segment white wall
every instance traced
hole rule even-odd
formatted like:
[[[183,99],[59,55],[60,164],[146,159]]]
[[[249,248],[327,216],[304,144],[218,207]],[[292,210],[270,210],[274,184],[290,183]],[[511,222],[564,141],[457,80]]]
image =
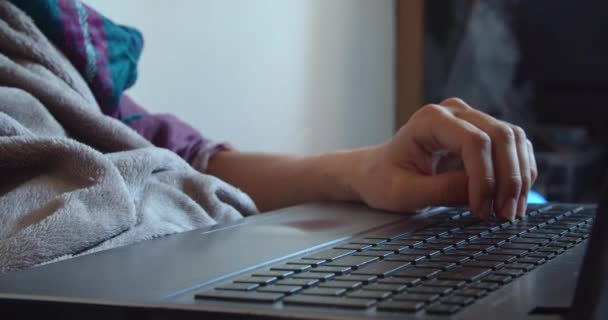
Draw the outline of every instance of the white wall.
[[[360,146],[384,141],[392,134],[394,119],[394,87],[393,0],[144,0],[84,0],[89,4],[118,22],[136,27],[144,33],[145,47],[140,65],[140,77],[130,94],[152,112],[171,112],[188,121],[208,137],[229,141],[242,150],[273,151],[308,153]]]

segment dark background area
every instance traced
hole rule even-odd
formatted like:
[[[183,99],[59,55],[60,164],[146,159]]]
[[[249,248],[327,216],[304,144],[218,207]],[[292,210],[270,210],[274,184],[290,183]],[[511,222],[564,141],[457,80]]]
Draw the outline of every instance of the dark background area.
[[[535,145],[541,173],[535,188],[553,201],[594,201],[599,193],[601,182],[606,166],[606,156],[608,148],[608,25],[608,1],[596,0],[522,0],[487,0],[483,1],[465,0],[427,0],[426,5],[425,65],[425,81],[426,101],[439,101],[448,96],[457,95],[490,114],[524,127]],[[510,51],[514,49],[514,61],[508,60]],[[492,80],[496,82],[497,92],[493,92]],[[505,81],[510,82],[510,87],[501,86]],[[470,83],[469,88],[458,83]]]

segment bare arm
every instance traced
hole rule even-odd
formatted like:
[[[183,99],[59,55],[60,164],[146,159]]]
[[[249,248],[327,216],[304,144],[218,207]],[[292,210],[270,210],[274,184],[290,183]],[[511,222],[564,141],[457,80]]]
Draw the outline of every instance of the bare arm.
[[[437,105],[428,105],[422,108],[386,143],[360,149],[330,153],[314,156],[299,156],[241,153],[230,151],[221,152],[213,158],[208,167],[208,173],[219,177],[240,188],[251,196],[262,212],[305,202],[321,200],[331,200],[363,202],[372,207],[397,212],[406,212],[432,205],[468,205],[477,216],[486,217],[493,211],[500,217],[511,220],[516,216],[523,216],[527,205],[527,194],[537,175],[537,171],[532,146],[521,128],[493,118],[472,108],[459,99],[448,99]],[[463,165],[444,172],[436,172],[437,154],[444,154],[443,158],[458,158]]]
[[[300,156],[260,153],[242,153],[234,151],[226,151],[218,154],[209,162],[208,173],[216,176],[238,187],[251,196],[261,211],[266,211],[307,202],[322,200],[351,201],[361,201],[350,185],[347,177],[349,171],[355,170],[356,158],[362,152],[355,150],[310,156]]]

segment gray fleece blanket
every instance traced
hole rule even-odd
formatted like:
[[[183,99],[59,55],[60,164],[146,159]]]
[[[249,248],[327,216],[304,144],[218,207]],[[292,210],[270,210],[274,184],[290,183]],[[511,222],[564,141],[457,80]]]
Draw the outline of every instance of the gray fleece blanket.
[[[84,81],[68,61],[41,33],[27,16],[7,2],[0,0],[0,273],[12,271],[173,233],[235,220],[257,212],[253,201],[239,190],[214,177],[200,173],[170,151],[156,148],[132,130],[118,121],[103,115]]]

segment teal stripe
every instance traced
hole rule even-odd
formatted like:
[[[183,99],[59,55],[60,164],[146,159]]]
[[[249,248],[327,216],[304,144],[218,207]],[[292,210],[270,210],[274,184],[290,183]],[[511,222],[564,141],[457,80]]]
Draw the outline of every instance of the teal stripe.
[[[124,123],[126,124],[140,119],[144,117],[143,116],[142,114],[133,114],[129,115],[125,115],[120,117],[120,120]]]
[[[97,62],[98,56],[96,51],[92,43],[87,19],[88,17],[86,8],[83,5],[79,0],[73,0],[74,4],[77,9],[79,22],[84,39],[85,55],[86,62],[85,71],[85,77],[88,83],[92,82],[95,75],[97,71]]]
[[[44,30],[45,35],[56,44],[63,43],[64,39],[61,21],[61,17],[59,9],[58,0],[11,0],[11,3],[18,7],[30,16],[36,25],[40,30]]]

